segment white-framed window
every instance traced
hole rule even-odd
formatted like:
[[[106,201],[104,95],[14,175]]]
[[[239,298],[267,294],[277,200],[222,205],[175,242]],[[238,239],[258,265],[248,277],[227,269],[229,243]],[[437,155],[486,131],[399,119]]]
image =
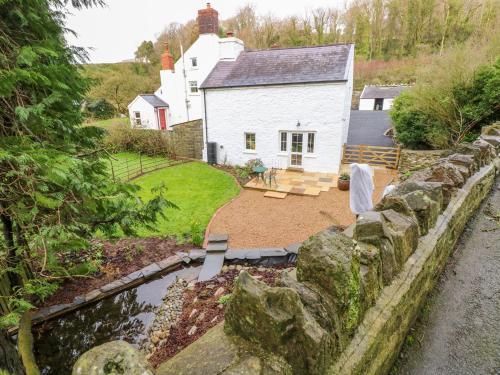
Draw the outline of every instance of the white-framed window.
[[[288,148],[287,146],[287,142],[288,134],[287,132],[280,132],[280,151],[282,152],[286,152]]]
[[[256,134],[254,133],[245,133],[245,149],[248,150],[255,150],[256,148]]]
[[[189,87],[190,93],[194,94],[198,93],[198,88],[197,81],[189,81]]]
[[[196,69],[198,66],[198,64],[197,57],[194,57],[190,58],[191,63],[191,67]]]
[[[134,125],[141,125],[141,113],[138,111],[134,111],[133,114],[133,121]]]
[[[307,153],[314,153],[315,145],[315,133],[308,133],[307,144]]]

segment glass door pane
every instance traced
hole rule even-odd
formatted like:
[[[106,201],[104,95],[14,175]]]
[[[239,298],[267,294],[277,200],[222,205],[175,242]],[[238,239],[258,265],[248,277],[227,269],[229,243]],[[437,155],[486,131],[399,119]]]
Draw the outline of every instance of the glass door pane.
[[[301,133],[292,133],[290,160],[291,167],[292,166],[302,166],[302,162],[303,142],[303,134]]]

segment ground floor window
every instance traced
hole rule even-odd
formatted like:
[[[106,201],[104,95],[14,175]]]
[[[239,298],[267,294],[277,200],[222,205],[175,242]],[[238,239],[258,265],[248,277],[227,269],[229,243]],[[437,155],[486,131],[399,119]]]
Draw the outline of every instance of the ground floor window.
[[[255,133],[245,133],[245,146],[246,150],[255,150],[256,148],[256,138]]]
[[[314,153],[315,139],[315,133],[308,133],[308,140],[307,149],[307,153]]]
[[[287,151],[287,141],[288,133],[286,132],[280,132],[280,151],[285,152]]]
[[[134,125],[141,125],[141,113],[138,111],[136,111],[133,113],[134,115],[133,117]]]

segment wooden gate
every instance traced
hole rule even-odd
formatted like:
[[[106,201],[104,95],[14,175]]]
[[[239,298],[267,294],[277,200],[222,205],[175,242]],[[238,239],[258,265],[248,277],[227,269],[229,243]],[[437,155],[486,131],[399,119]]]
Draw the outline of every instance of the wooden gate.
[[[400,147],[388,147],[364,145],[352,145],[344,144],[342,162],[343,164],[358,163],[368,164],[374,166],[384,166],[393,169],[397,169],[399,164],[400,152]]]

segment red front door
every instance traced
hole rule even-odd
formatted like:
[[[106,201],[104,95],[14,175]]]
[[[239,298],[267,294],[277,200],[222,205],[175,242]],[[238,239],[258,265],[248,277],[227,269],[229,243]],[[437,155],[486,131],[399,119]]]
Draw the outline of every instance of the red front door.
[[[167,129],[166,116],[166,111],[164,108],[160,108],[159,111],[158,116],[159,114],[160,128],[161,130],[165,130]]]

